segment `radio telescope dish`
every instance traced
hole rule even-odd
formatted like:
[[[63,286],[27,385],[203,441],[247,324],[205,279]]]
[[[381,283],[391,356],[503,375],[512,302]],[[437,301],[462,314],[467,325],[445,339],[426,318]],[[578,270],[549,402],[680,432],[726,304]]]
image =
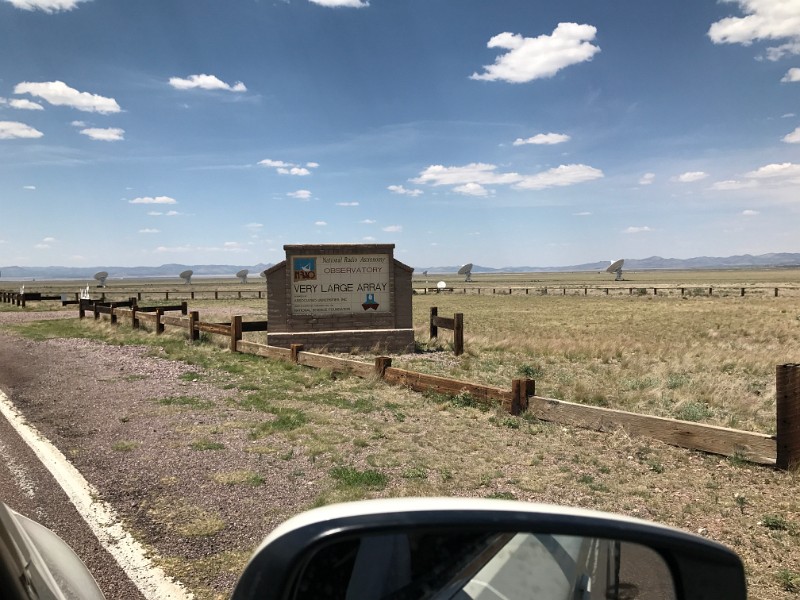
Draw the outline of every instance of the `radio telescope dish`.
[[[437,284],[437,289],[441,289],[439,290],[446,288],[447,286],[446,282],[442,281],[439,281]]]
[[[236,273],[236,277],[239,278],[241,283],[246,284],[247,282],[248,269],[242,269]]]
[[[182,272],[181,272],[179,276],[180,278],[184,280],[185,284],[191,284],[191,278],[193,274],[193,270],[186,270]]]
[[[619,259],[611,264],[606,270],[609,273],[615,273],[615,281],[619,281],[623,280],[622,275],[622,267],[624,263],[624,259]]]
[[[266,280],[267,275],[267,271],[265,268],[265,270],[259,273],[259,276],[265,278]]]
[[[107,271],[101,271],[97,273],[92,277],[98,282],[98,287],[105,287],[105,282],[109,275]]]
[[[427,277],[428,273],[427,269],[426,271],[425,269],[422,273],[423,276]]]
[[[472,282],[471,275],[473,264],[471,263],[467,263],[458,270],[457,274],[461,275],[465,275],[465,282]]]

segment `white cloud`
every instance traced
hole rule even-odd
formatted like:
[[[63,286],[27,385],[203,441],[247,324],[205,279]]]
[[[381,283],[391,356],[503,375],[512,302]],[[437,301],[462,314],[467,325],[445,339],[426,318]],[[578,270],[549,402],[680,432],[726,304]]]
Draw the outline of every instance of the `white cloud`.
[[[27,99],[12,99],[7,103],[13,108],[24,110],[44,110],[44,107],[42,105]]]
[[[329,7],[363,8],[369,6],[369,0],[309,0],[309,2],[322,6]]]
[[[164,196],[160,196],[156,197],[138,197],[133,199],[128,202],[134,204],[175,204],[178,202],[176,200],[170,197]]]
[[[403,228],[402,227],[401,225],[392,225],[382,228],[383,231],[392,233],[401,232]]]
[[[518,189],[531,190],[537,190],[555,187],[567,186],[589,181],[604,177],[603,171],[583,164],[571,164],[569,165],[562,165],[534,175],[527,176],[521,181],[513,186]]]
[[[366,236],[362,238],[362,241],[368,242],[372,242],[376,241],[376,238],[372,236]]]
[[[36,186],[32,185],[26,185],[22,187],[24,188],[22,189],[29,190],[36,190]]]
[[[492,37],[486,47],[504,49],[509,51],[497,57],[494,64],[484,66],[484,73],[473,73],[470,78],[475,80],[496,81],[504,81],[514,83],[522,83],[542,78],[552,77],[560,70],[568,66],[590,60],[601,48],[588,43],[595,38],[597,29],[590,25],[571,23],[559,23],[551,35],[541,35],[535,38],[526,38],[521,35],[505,32]]]
[[[141,229],[137,232],[144,234],[153,234],[160,233],[160,230],[152,228],[144,228],[146,229]]]
[[[625,229],[622,233],[630,234],[634,234],[654,231],[648,226],[632,226]]]
[[[783,137],[782,140],[787,143],[800,143],[800,126],[792,132]]]
[[[52,237],[46,237],[42,239],[42,242],[47,243],[52,243],[56,242],[56,238]]]
[[[554,133],[541,134],[541,133],[532,137],[524,139],[520,138],[516,139],[513,143],[514,146],[526,145],[530,144],[537,145],[553,145],[567,142],[571,139],[570,135]]]
[[[213,75],[203,74],[190,75],[188,78],[172,77],[169,79],[169,83],[173,88],[181,90],[197,89],[212,90],[221,90],[233,92],[246,92],[247,88],[242,82],[238,81],[232,86]]]
[[[762,167],[754,171],[747,173],[745,177],[757,179],[765,179],[795,177],[800,177],[800,164],[790,163],[773,163]]]
[[[87,0],[5,0],[17,8],[31,11],[36,10],[40,10],[47,13],[52,13],[62,11],[67,11],[76,8],[79,3]]]
[[[376,222],[376,220],[372,219],[365,219],[361,221],[358,223],[365,224],[375,224]]]
[[[292,166],[292,165],[283,161],[269,159],[265,159],[258,162],[258,164],[267,167],[277,168],[286,167]]]
[[[75,120],[71,122],[71,125],[75,127],[86,127],[86,123],[83,121],[77,120]]]
[[[744,216],[755,216],[760,214],[760,212],[755,210],[745,209],[747,210],[743,210],[741,214]]]
[[[293,167],[289,169],[285,168],[278,168],[277,171],[280,174],[285,174],[297,176],[306,176],[310,175],[310,171],[308,169],[301,167]]]
[[[287,196],[298,199],[302,200],[306,200],[310,199],[312,194],[310,190],[301,189],[294,192],[290,192],[286,194]]]
[[[319,163],[313,162],[307,162],[305,166],[309,168],[315,168],[319,167]]]
[[[649,172],[642,175],[638,182],[641,185],[649,185],[653,183],[655,179],[656,175]]]
[[[776,61],[785,55],[800,54],[800,4],[795,0],[728,0],[729,2],[738,4],[745,17],[726,17],[712,24],[708,32],[709,37],[715,44],[736,43],[748,46],[759,40],[788,40],[788,42],[767,50],[767,59]]]
[[[421,196],[424,192],[418,189],[407,189],[401,185],[391,185],[386,188],[392,193],[402,195],[407,195],[413,197]]]
[[[250,230],[257,230],[262,229],[264,225],[260,223],[253,222],[245,225],[245,229],[246,228]]]
[[[490,191],[481,185],[477,183],[472,182],[463,185],[454,187],[453,191],[460,194],[472,196],[483,197],[490,195]]]
[[[164,246],[160,246],[155,249],[155,253],[182,253],[193,252],[197,250],[190,246],[168,247]]]
[[[40,243],[34,245],[34,248],[39,249],[48,249],[52,247],[49,244],[41,243]]]
[[[782,115],[781,114],[781,118],[793,118],[797,115],[794,113],[786,113]]]
[[[781,80],[781,82],[800,82],[800,68],[790,68]]]
[[[64,82],[58,81],[51,82],[21,82],[14,87],[14,94],[29,94],[43,99],[54,106],[66,106],[87,112],[96,112],[102,114],[119,113],[121,109],[117,102],[112,98],[108,98],[98,95],[79,91],[68,86]]]
[[[725,191],[754,188],[758,185],[756,181],[752,180],[747,181],[733,180],[716,181],[711,187],[712,190],[718,190]]]
[[[591,216],[592,214],[591,212],[587,211],[581,211],[583,212],[573,213],[573,216]]]
[[[586,165],[578,164],[562,165],[537,174],[523,176],[516,172],[502,173],[497,171],[496,165],[481,163],[471,163],[461,167],[445,167],[441,165],[431,165],[421,172],[419,176],[411,180],[413,183],[433,185],[467,186],[469,184],[476,184],[481,186],[492,185],[512,185],[515,189],[534,190],[571,185],[603,177],[604,173],[600,170]],[[478,190],[473,185],[472,189]]]
[[[317,168],[319,165],[313,162],[306,163],[306,167],[302,167],[296,164],[286,162],[279,160],[265,159],[258,162],[259,165],[269,168],[275,168],[277,173],[298,176],[307,176],[311,174],[308,168]]]
[[[674,177],[673,176],[673,181],[684,183],[690,183],[704,179],[709,176],[707,173],[700,171],[696,171],[694,172],[686,172]]]
[[[79,133],[87,136],[91,139],[101,141],[119,141],[124,140],[124,130],[119,128],[88,128],[80,131]]]
[[[241,243],[237,242],[223,242],[223,249],[227,251],[239,251],[244,249]]]
[[[348,207],[352,207],[359,206],[359,202],[355,201],[353,202],[340,202],[336,203],[337,206]]]
[[[328,224],[327,222],[320,220],[316,221],[314,223],[315,226],[327,226]]]
[[[30,139],[42,137],[44,134],[36,129],[20,122],[12,121],[0,121],[0,139]]]

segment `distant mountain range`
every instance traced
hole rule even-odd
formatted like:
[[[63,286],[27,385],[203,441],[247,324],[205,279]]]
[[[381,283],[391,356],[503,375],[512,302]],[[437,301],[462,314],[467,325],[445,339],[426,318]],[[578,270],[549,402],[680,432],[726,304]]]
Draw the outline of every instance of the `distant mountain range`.
[[[0,278],[9,280],[52,279],[91,280],[98,271],[107,271],[110,279],[163,277],[177,279],[180,273],[188,269],[192,270],[195,277],[234,277],[239,270],[248,269],[250,276],[257,276],[273,264],[259,263],[255,265],[198,265],[168,264],[157,266],[123,267],[119,266],[73,267],[52,266],[40,267],[29,267],[7,266],[0,267]],[[637,270],[671,269],[676,270],[707,269],[731,269],[761,267],[800,267],[800,253],[772,253],[760,255],[741,255],[726,257],[698,257],[686,259],[664,258],[656,256],[640,259],[625,259],[624,270]],[[476,273],[499,273],[601,271],[610,266],[610,260],[576,265],[552,267],[514,266],[496,268],[474,265],[472,271]],[[455,273],[462,265],[455,266],[414,267],[417,274],[427,271],[431,273]]]

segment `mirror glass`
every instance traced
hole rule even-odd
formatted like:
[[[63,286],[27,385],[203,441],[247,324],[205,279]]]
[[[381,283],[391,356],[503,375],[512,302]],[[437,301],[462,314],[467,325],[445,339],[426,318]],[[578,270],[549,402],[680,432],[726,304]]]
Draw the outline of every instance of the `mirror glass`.
[[[635,599],[674,600],[676,595],[669,567],[656,551],[640,544],[588,537],[526,533],[413,531],[394,534],[364,536],[341,539],[318,548],[305,562],[293,587],[291,597],[296,600],[327,599],[353,600],[358,599],[414,600],[419,599],[489,600],[535,599],[540,600],[622,600]]]

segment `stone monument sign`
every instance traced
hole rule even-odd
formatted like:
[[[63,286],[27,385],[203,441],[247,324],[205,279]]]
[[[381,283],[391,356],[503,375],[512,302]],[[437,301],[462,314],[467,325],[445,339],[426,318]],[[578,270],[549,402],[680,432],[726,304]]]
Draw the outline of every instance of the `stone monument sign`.
[[[369,349],[378,348],[383,351],[402,352],[414,350],[414,336],[412,318],[412,268],[394,259],[394,244],[320,244],[314,245],[285,245],[286,259],[266,271],[269,327],[267,344],[284,347],[301,342],[307,349],[321,348],[333,351],[349,351],[355,348]]]

